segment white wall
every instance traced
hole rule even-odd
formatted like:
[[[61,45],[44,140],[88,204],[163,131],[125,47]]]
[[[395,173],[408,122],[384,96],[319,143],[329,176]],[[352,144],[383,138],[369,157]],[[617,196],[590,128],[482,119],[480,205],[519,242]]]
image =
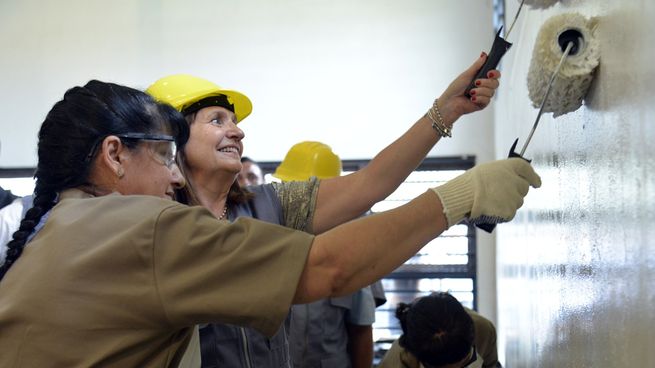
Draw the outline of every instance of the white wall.
[[[454,77],[476,59],[482,50],[488,50],[493,37],[490,0],[408,0],[402,1],[380,0],[246,0],[234,1],[212,0],[111,0],[9,0],[0,2],[0,101],[3,110],[0,167],[22,167],[35,165],[36,132],[46,112],[63,94],[66,89],[94,78],[145,88],[156,79],[167,74],[186,72],[205,77],[227,87],[243,91],[253,99],[254,112],[241,126],[246,132],[245,153],[257,160],[281,160],[290,146],[301,140],[318,140],[329,143],[343,159],[370,158],[415,121]],[[471,154],[484,162],[493,157],[493,112],[491,108],[480,113],[462,118],[455,128],[454,138],[441,142],[431,156]],[[495,313],[494,245],[492,236],[480,234],[480,305],[482,312],[493,318]]]
[[[223,1],[207,0],[181,1],[118,1],[78,0],[56,1],[23,0],[0,2],[0,47],[2,51],[0,96],[4,109],[1,166],[29,166],[35,163],[34,144],[38,127],[49,107],[62,96],[65,89],[93,78],[112,81],[144,88],[163,75],[182,72],[193,73],[211,79],[224,86],[241,90],[251,97],[255,106],[253,114],[242,126],[248,134],[246,154],[262,160],[281,159],[292,144],[304,139],[319,139],[330,143],[343,158],[368,158],[413,122],[445,87],[449,81],[475,59],[491,40],[490,6],[487,1],[469,1],[466,7],[451,1],[412,0],[404,2],[372,0],[358,1]],[[455,138],[434,152],[445,155],[466,153],[488,158],[492,150],[487,138],[492,131],[490,112],[485,112],[473,118],[462,119]]]
[[[516,30],[516,48],[506,61],[505,83],[509,88],[502,89],[496,105],[496,155],[503,156],[516,136],[524,140],[537,114],[527,97],[526,77],[536,36],[544,21],[555,14],[573,12],[598,18],[598,38],[601,46],[601,63],[584,106],[572,113],[553,119],[550,114],[544,116],[526,153],[543,179],[543,188],[531,191],[514,222],[498,227],[498,317],[499,338],[507,367],[655,367],[652,348],[655,337],[655,292],[653,286],[655,271],[655,185],[653,152],[655,110],[651,91],[654,79],[655,41],[652,23],[655,18],[655,4],[652,0],[596,1],[565,1],[546,11],[528,11],[523,14],[520,26]]]

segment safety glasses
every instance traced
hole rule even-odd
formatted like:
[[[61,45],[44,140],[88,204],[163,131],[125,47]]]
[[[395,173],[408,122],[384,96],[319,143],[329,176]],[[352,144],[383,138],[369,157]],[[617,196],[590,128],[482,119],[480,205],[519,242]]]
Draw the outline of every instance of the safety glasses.
[[[177,147],[174,136],[169,135],[159,134],[139,133],[135,132],[131,133],[116,134],[114,135],[122,140],[127,140],[153,142],[155,144],[150,147],[154,154],[156,160],[170,169],[175,163]],[[89,161],[95,154],[100,143],[107,136],[104,136],[97,139],[85,160]]]
[[[115,135],[121,139],[130,140],[136,140],[140,141],[153,142],[154,144],[150,146],[151,150],[154,154],[156,161],[164,165],[170,169],[176,162],[176,150],[175,137],[168,135],[141,133],[125,133]]]

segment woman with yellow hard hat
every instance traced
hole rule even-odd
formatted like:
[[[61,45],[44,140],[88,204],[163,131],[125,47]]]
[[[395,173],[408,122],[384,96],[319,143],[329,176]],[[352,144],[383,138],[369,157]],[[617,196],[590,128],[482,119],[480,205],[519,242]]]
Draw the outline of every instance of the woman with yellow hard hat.
[[[240,170],[244,133],[237,125],[253,111],[251,101],[242,93],[224,88],[204,79],[184,74],[172,75],[159,79],[146,90],[159,101],[168,103],[184,114],[190,127],[190,137],[185,149],[178,154],[180,166],[188,185],[180,191],[179,200],[185,203],[204,206],[218,218],[232,221],[241,216],[249,216],[312,233],[318,234],[359,216],[393,192],[418,165],[441,137],[450,137],[453,124],[462,115],[483,109],[488,105],[499,83],[500,71],[491,70],[485,79],[477,79],[469,97],[465,93],[465,89],[486,60],[484,52],[470,67],[457,77],[431,107],[407,132],[376,155],[366,167],[350,175],[324,179],[315,176],[310,181],[280,183],[244,188],[240,188],[235,179]],[[271,340],[253,330],[223,325],[212,324],[201,329],[203,367],[287,367],[289,363],[288,345],[284,325]]]

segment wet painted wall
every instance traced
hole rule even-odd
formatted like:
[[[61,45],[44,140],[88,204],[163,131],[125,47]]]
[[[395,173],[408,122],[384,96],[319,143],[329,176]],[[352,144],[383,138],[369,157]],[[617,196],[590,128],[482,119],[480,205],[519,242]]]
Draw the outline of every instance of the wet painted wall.
[[[537,114],[527,96],[526,77],[536,36],[542,23],[551,16],[565,12],[578,12],[586,16],[598,17],[597,37],[601,43],[601,63],[584,105],[578,110],[555,119],[549,114],[544,116],[526,153],[543,179],[543,187],[530,192],[523,208],[512,223],[499,226],[497,235],[498,324],[500,351],[507,367],[655,367],[655,225],[655,125],[655,109],[652,95],[655,71],[654,31],[655,3],[651,0],[563,1],[548,10],[525,9],[511,39],[516,44],[508,54],[504,66],[504,85],[497,100],[495,135],[497,157],[504,156],[515,137],[525,140]],[[508,1],[508,14],[514,14],[518,1]]]

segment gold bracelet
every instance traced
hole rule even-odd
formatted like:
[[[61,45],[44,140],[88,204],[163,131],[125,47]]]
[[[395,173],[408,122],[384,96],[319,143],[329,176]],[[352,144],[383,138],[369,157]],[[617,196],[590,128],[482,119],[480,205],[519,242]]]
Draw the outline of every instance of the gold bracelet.
[[[432,127],[437,133],[440,137],[448,137],[448,134],[442,129],[440,125],[438,125],[434,116],[431,110],[427,110],[429,111],[425,114],[431,121],[431,125]]]
[[[435,100],[431,108],[428,110],[427,115],[432,123],[432,127],[437,133],[441,137],[452,137],[452,129],[447,127],[444,123],[441,115],[437,105],[438,99]]]

